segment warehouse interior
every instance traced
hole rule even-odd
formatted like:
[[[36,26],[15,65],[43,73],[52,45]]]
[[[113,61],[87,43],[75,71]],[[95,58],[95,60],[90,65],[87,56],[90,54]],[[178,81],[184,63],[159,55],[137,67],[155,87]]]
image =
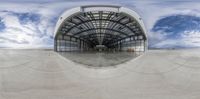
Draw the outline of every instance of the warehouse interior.
[[[54,47],[55,51],[60,52],[73,52],[82,51],[103,52],[101,51],[107,52],[111,52],[115,51],[122,52],[120,51],[133,52],[144,52],[146,48],[146,44],[147,38],[144,32],[144,31],[138,21],[132,16],[126,13],[106,10],[102,10],[101,7],[97,8],[96,7],[92,9],[97,9],[97,10],[82,11],[75,13],[71,15],[65,19],[61,16],[60,19],[63,20],[59,27],[60,28],[56,31]],[[119,7],[113,7],[111,8],[115,8],[119,9]],[[81,7],[85,10],[87,8]],[[138,19],[141,20],[141,18]],[[92,8],[91,6],[90,9]]]

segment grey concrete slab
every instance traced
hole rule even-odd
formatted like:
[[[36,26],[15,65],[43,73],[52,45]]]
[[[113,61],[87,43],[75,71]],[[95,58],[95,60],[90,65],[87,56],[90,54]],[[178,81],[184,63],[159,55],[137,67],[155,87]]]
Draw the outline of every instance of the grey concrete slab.
[[[109,66],[100,68],[89,68],[79,63],[73,61],[74,58],[66,58],[59,54],[52,51],[38,50],[0,50],[0,99],[200,99],[200,56],[199,49],[181,50],[150,50],[144,54],[136,58],[132,58],[127,61],[120,64],[116,64],[114,69]],[[85,53],[84,56],[87,59],[91,59]],[[110,62],[105,62],[105,64],[110,64]],[[106,56],[110,57],[114,58],[112,54],[112,56]],[[72,56],[75,57],[80,57],[78,56]],[[104,59],[105,61],[109,59]]]

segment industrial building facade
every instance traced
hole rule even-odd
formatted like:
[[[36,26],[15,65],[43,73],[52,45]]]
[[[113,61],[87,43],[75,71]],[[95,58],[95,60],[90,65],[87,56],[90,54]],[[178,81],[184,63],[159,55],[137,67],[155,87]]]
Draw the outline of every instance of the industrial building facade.
[[[59,18],[58,22],[57,22],[54,34],[54,50],[59,52],[78,51],[145,51],[147,48],[147,37],[146,32],[143,21],[142,20],[140,16],[134,11],[130,9],[118,6],[98,5],[93,5],[89,6],[84,6],[78,7],[65,11]]]

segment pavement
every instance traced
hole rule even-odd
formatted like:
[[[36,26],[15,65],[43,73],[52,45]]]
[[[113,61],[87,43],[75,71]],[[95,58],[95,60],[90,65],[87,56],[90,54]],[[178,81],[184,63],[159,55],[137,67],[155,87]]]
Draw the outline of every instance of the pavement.
[[[149,50],[142,54],[132,55],[133,53],[128,54],[126,53],[117,54],[95,53],[72,54],[74,53],[67,54],[57,53],[50,50],[24,50],[4,49],[0,49],[0,99],[200,99],[200,49],[171,50]]]

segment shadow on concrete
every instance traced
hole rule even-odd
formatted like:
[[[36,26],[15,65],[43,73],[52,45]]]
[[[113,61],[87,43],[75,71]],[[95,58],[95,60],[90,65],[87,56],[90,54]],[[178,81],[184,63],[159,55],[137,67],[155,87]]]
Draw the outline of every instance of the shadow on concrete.
[[[124,63],[137,57],[141,55],[142,54],[144,53],[142,52],[58,52],[59,54],[67,59],[79,64],[80,64],[91,67],[105,67],[114,66]]]

